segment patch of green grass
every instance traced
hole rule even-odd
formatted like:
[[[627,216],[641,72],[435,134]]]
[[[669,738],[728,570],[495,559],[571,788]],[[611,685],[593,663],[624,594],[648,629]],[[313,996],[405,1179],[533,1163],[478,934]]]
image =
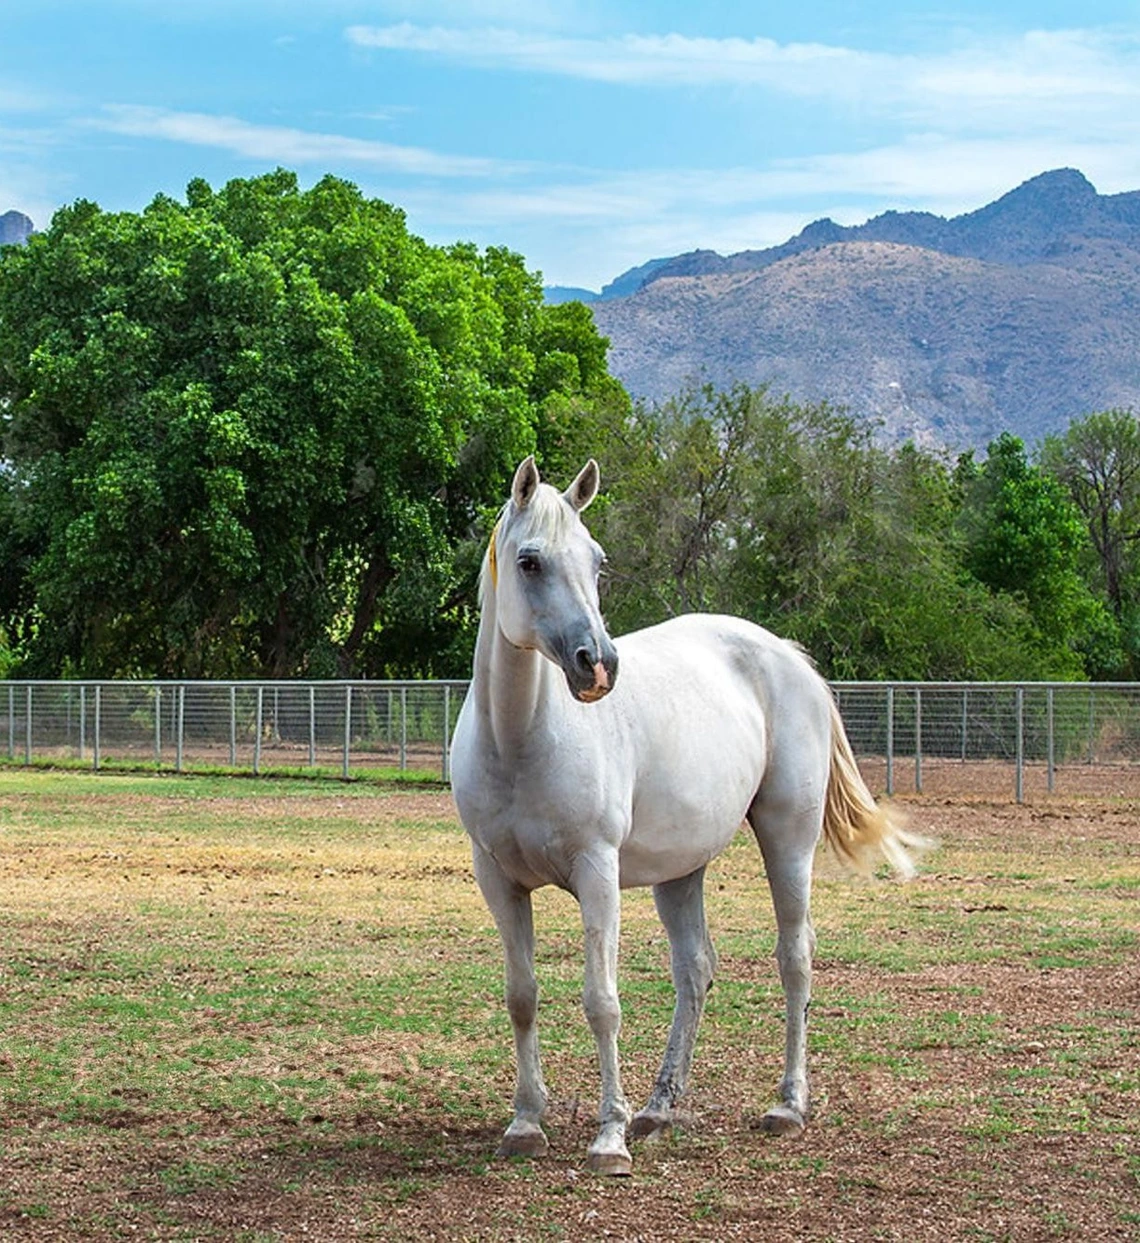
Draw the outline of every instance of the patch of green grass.
[[[208,1162],[193,1158],[188,1158],[160,1170],[158,1175],[163,1188],[168,1194],[180,1196],[192,1195],[202,1190],[235,1185],[241,1178],[241,1172],[228,1163]]]
[[[30,1221],[45,1221],[50,1219],[53,1215],[51,1207],[45,1203],[33,1203],[24,1205],[14,1210],[16,1217]]]
[[[703,1222],[717,1221],[723,1217],[725,1209],[725,1197],[723,1191],[717,1187],[710,1187],[701,1190],[695,1195],[691,1211],[691,1215],[694,1221]]]
[[[346,775],[342,765],[330,766],[298,766],[262,761],[257,774],[252,771],[252,761],[231,766],[187,760],[180,771],[168,756],[162,762],[103,755],[97,770],[92,760],[66,756],[46,757],[33,755],[29,763],[21,756],[12,758],[0,753],[0,773],[19,772],[99,777],[146,776],[180,779],[274,781],[357,783],[379,783],[416,788],[447,788],[438,767],[425,769],[390,766],[350,766]]]

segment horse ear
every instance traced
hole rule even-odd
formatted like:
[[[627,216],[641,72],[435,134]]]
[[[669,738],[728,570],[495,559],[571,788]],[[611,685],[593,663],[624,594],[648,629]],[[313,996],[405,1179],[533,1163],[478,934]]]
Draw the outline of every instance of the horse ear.
[[[599,489],[600,481],[600,475],[597,462],[591,458],[564,494],[565,499],[569,502],[576,511],[582,511],[594,500]]]
[[[512,499],[517,509],[522,510],[529,504],[538,488],[540,478],[533,454],[529,455],[517,468],[512,485]]]

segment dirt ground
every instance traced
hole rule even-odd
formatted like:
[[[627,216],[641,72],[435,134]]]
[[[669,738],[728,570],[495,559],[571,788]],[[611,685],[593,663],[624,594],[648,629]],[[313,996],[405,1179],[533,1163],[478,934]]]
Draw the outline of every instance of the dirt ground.
[[[47,1240],[134,1238],[268,1240],[713,1240],[775,1238],[836,1241],[1140,1239],[1140,803],[1110,787],[1050,799],[1035,791],[1021,807],[988,791],[948,790],[933,772],[923,794],[900,799],[917,828],[946,844],[911,890],[913,920],[892,915],[889,931],[902,948],[897,970],[831,951],[826,918],[819,929],[811,1058],[815,1113],[801,1140],[775,1141],[755,1127],[779,1076],[778,1024],[764,1028],[764,1043],[741,1039],[728,1011],[710,1007],[682,1123],[665,1142],[637,1145],[633,1177],[610,1181],[586,1174],[582,1158],[592,1135],[592,1100],[556,1097],[550,1115],[551,1156],[535,1163],[489,1161],[509,1108],[509,1071],[478,1068],[502,1103],[501,1117],[457,1120],[431,1092],[398,1108],[351,1103],[297,1119],[267,1108],[240,1123],[207,1107],[166,1117],[143,1100],[60,1120],[24,1104],[0,1118],[0,1238]],[[723,980],[771,988],[774,964],[735,951],[730,919],[719,968]],[[451,817],[446,794],[401,793],[395,814]],[[0,1100],[18,1067],[0,1046]],[[878,898],[866,887],[855,894],[872,927]],[[904,955],[908,938],[924,943],[915,967]]]

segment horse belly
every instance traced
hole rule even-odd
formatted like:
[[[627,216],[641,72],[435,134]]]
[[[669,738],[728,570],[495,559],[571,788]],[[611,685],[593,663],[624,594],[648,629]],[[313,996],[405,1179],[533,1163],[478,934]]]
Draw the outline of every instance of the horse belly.
[[[739,636],[726,620],[694,615],[629,637],[618,644],[626,665],[627,725],[634,772],[632,821],[621,851],[621,879],[624,886],[654,884],[688,875],[723,851],[739,828],[764,776],[768,749],[768,731],[763,696],[749,664],[755,643],[750,629]]]
[[[620,852],[621,882],[624,887],[650,885],[688,875],[724,851],[739,828],[763,776],[763,759],[755,748],[739,748],[738,754],[720,752],[715,758],[695,756],[691,747],[663,760],[637,788],[630,831]]]

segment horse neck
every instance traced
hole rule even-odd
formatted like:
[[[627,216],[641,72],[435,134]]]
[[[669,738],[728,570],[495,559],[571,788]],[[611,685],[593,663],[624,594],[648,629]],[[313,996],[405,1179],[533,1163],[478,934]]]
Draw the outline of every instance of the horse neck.
[[[498,627],[493,592],[488,592],[484,601],[477,638],[471,690],[480,715],[489,726],[497,753],[508,755],[519,750],[530,735],[543,707],[546,685],[550,672],[549,662],[536,651],[517,648],[507,641]]]

